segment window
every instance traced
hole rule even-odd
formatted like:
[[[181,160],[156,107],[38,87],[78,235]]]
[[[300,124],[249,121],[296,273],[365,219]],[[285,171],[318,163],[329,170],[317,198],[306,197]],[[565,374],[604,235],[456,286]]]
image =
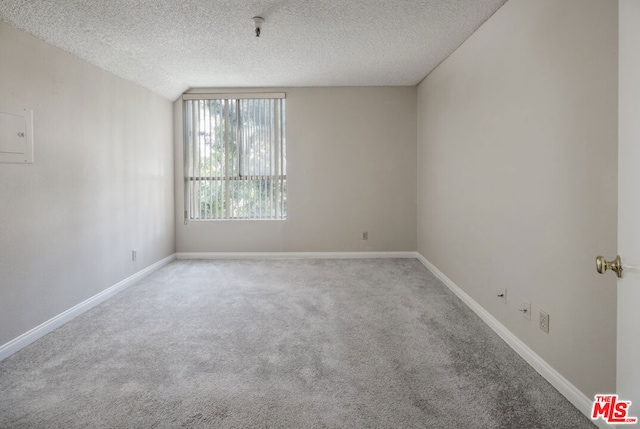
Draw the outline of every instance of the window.
[[[185,220],[264,219],[285,219],[287,210],[286,186],[285,103],[284,94],[258,94],[239,96],[222,95],[224,96],[184,94]]]

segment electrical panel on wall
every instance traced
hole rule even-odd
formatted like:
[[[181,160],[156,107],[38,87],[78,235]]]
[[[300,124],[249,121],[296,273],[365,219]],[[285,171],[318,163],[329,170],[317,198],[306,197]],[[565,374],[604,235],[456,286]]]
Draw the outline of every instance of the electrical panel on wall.
[[[33,152],[33,111],[30,109],[23,109],[0,106],[0,163],[33,163],[34,159]]]

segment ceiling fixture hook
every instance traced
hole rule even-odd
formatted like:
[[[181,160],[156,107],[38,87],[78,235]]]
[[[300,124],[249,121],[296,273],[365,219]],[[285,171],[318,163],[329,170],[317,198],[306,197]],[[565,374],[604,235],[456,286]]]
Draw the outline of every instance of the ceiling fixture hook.
[[[255,26],[255,31],[256,37],[260,37],[262,24],[263,24],[265,20],[261,17],[260,16],[256,16],[252,18],[254,22]]]

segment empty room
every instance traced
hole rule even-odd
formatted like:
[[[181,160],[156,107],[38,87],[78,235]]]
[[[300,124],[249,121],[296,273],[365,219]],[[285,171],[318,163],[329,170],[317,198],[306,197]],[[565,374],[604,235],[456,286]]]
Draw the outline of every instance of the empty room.
[[[640,3],[634,0],[222,1],[126,0],[7,0],[0,2],[0,428],[610,428],[637,424],[640,406],[640,266],[640,168],[640,62]]]

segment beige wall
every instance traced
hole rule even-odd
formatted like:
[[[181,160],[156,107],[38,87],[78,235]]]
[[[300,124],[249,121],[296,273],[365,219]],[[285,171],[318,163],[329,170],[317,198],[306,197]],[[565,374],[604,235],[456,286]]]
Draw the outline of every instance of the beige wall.
[[[216,221],[183,223],[183,188],[181,102],[175,102],[176,220],[177,252],[217,252],[388,251],[412,251],[416,249],[416,87],[367,87],[363,88],[286,88],[287,141],[288,219],[283,221]],[[369,241],[361,241],[362,231],[369,231]]]
[[[4,23],[0,23],[0,104],[18,107],[29,107],[34,109],[35,163],[31,165],[0,164],[0,345],[5,343],[174,252],[172,103],[32,37]],[[131,262],[132,248],[138,249],[138,261]]]
[[[418,86],[418,251],[586,395],[615,391],[616,310],[615,277],[595,274],[594,259],[599,253],[612,258],[616,253],[617,107],[617,2],[606,0],[511,0]],[[550,334],[540,331],[537,320],[540,308],[550,313]],[[521,300],[531,301],[533,318],[527,322],[518,310]],[[501,287],[508,288],[508,305],[495,296]]]

